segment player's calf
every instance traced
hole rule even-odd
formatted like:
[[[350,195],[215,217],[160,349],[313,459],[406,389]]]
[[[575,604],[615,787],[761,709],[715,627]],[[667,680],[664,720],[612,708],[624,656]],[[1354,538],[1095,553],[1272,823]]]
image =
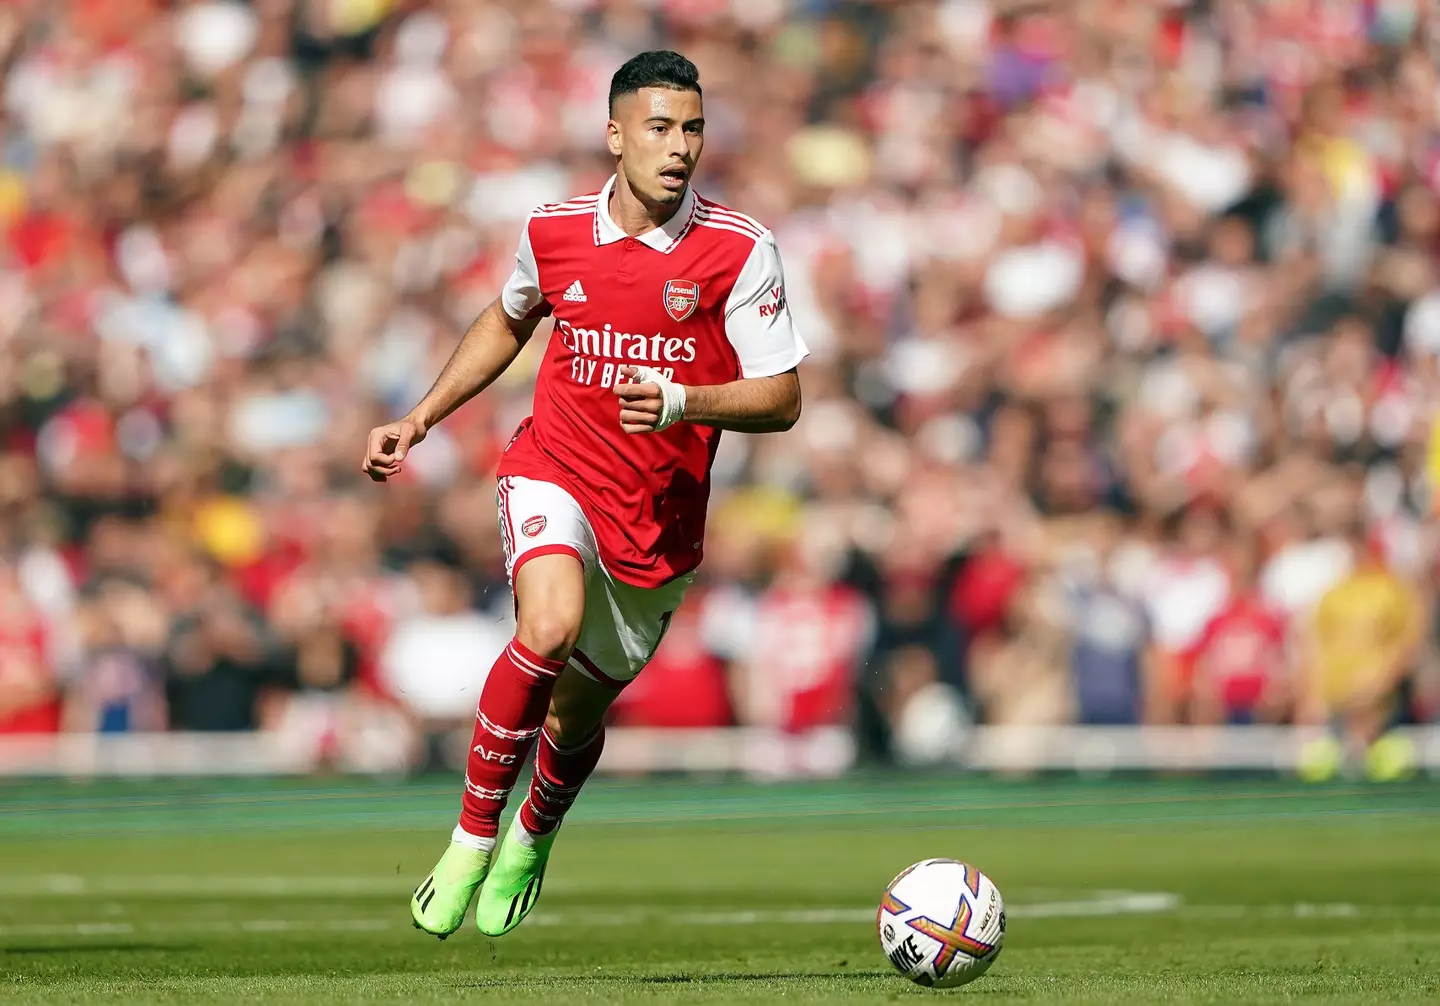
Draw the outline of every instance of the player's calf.
[[[605,733],[602,725],[594,729],[590,738],[573,747],[565,747],[548,730],[543,731],[538,746],[529,792],[515,819],[528,835],[541,837],[556,830],[597,765],[604,746]]]
[[[542,555],[516,569],[517,635],[497,659],[482,688],[467,765],[460,826],[465,835],[494,840],[499,830],[500,816],[551,707],[552,694],[583,623],[585,595],[584,566],[570,554]]]
[[[517,595],[520,600],[520,631],[494,662],[481,693],[467,763],[460,819],[450,845],[434,869],[414,890],[410,907],[415,926],[442,939],[460,927],[474,895],[490,871],[502,811],[551,708],[552,694],[581,626],[584,604],[584,574],[582,565],[569,555],[542,556],[517,573]]]
[[[604,744],[603,715],[618,692],[571,671],[563,675],[552,696],[550,714],[539,739],[529,792],[498,850],[495,864],[481,889],[476,909],[476,924],[485,935],[500,936],[517,927],[537,904],[558,828],[600,759]]]

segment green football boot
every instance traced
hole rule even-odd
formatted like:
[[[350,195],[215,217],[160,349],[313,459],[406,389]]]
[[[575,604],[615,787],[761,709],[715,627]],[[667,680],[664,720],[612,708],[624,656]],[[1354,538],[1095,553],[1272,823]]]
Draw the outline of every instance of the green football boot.
[[[523,844],[516,837],[521,828],[516,817],[496,851],[492,867],[481,889],[476,905],[476,926],[487,936],[498,937],[508,933],[521,923],[538,901],[549,857],[558,829],[535,839],[533,846]]]
[[[410,906],[415,927],[443,940],[461,927],[472,898],[486,876],[493,854],[462,844],[452,842],[431,872],[414,892]]]

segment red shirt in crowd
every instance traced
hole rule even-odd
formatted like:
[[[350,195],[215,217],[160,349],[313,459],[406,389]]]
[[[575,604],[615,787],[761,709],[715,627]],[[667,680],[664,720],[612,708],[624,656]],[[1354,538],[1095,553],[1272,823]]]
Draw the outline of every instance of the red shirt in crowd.
[[[1209,680],[1218,686],[1221,701],[1228,710],[1253,710],[1259,702],[1268,684],[1285,672],[1286,662],[1285,646],[1286,626],[1284,618],[1253,593],[1247,593],[1231,600],[1207,625],[1190,654],[1195,681]]]
[[[26,606],[0,603],[0,692],[8,700],[0,704],[0,734],[54,733],[60,729],[61,704],[46,654],[47,636],[44,626]],[[12,701],[18,696],[26,697],[11,708]]]
[[[725,727],[734,723],[725,662],[707,649],[702,638],[701,617],[705,605],[703,595],[692,595],[673,615],[667,632],[654,657],[644,670],[620,695],[612,706],[612,720],[616,725],[677,728]]]
[[[823,726],[847,724],[851,714],[855,675],[869,640],[873,622],[868,605],[857,591],[842,585],[823,585],[810,588],[776,587],[766,592],[758,603],[746,685],[752,692],[748,705],[781,729],[796,733]]]

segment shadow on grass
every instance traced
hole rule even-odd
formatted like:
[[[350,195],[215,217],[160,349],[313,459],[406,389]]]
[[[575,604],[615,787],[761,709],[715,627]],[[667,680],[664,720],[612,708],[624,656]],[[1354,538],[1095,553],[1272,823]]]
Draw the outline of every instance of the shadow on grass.
[[[715,981],[728,982],[783,980],[832,979],[866,979],[890,976],[894,973],[881,970],[851,971],[838,971],[786,972],[723,972],[683,973],[643,976],[626,979],[621,976],[615,976],[610,980],[620,981],[624,980],[647,984],[677,984]]]
[[[527,984],[551,981],[572,985],[576,983],[597,982],[628,984],[659,984],[663,985],[714,982],[757,982],[803,980],[838,980],[846,982],[879,978],[895,977],[894,971],[878,970],[837,971],[755,972],[684,972],[654,975],[598,974],[536,977],[519,980],[500,978],[452,983],[453,988],[500,988],[517,984]]]
[[[192,951],[202,949],[198,944],[181,944],[162,942],[130,942],[126,943],[99,943],[40,945],[0,946],[0,956],[11,955],[77,955],[99,953],[128,953],[162,951],[169,952]]]

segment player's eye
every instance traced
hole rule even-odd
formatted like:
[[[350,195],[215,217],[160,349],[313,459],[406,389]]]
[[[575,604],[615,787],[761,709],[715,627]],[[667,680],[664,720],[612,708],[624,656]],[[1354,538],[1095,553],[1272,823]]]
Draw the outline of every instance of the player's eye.
[[[688,124],[685,128],[686,132],[696,135],[703,133],[703,127],[699,124]]]
[[[650,132],[654,135],[663,135],[668,131],[667,127],[661,124],[652,125]]]

